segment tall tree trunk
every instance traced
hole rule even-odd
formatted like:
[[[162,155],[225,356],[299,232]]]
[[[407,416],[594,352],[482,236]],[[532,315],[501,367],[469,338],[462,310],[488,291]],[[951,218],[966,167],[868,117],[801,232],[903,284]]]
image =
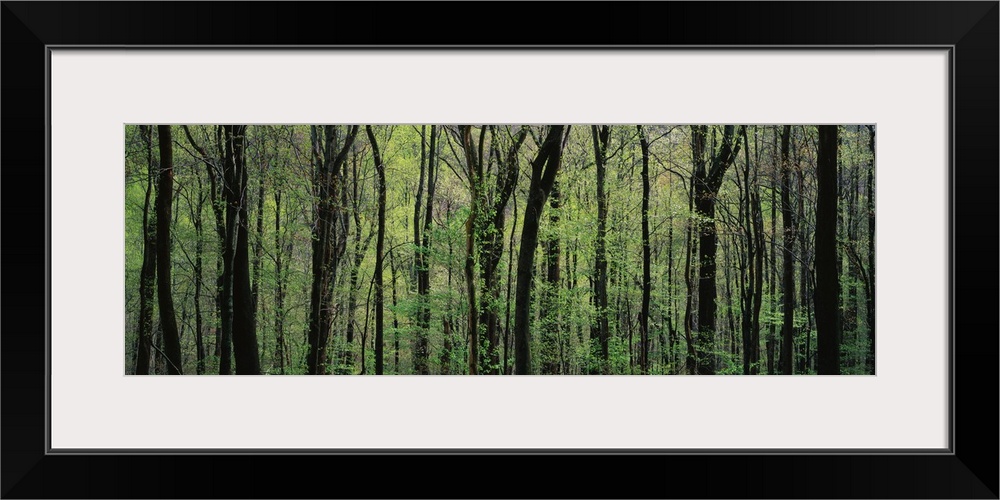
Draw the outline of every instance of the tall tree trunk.
[[[416,373],[424,375],[429,374],[429,346],[430,306],[429,301],[430,281],[429,266],[430,238],[436,177],[435,169],[437,154],[436,148],[437,126],[431,125],[430,130],[429,148],[427,154],[427,196],[422,239],[419,251],[420,258],[417,267],[419,304],[417,336],[414,355],[414,369]],[[422,150],[424,141],[422,140]]]
[[[509,350],[511,342],[511,294],[513,281],[512,277],[513,267],[514,242],[518,218],[516,191],[513,194],[513,218],[511,231],[509,239],[508,256],[507,282],[506,289],[506,308],[504,334],[503,369],[503,373],[507,375],[511,374],[509,363]]]
[[[160,159],[158,184],[156,202],[156,244],[157,294],[161,327],[163,332],[164,349],[167,359],[167,370],[169,374],[177,375],[182,374],[182,366],[179,335],[171,288],[171,224],[173,185],[172,137],[170,125],[158,125],[158,138]]]
[[[224,127],[226,138],[226,175],[227,216],[235,227],[228,230],[235,245],[230,256],[231,268],[233,304],[232,334],[233,352],[235,360],[235,371],[237,375],[260,375],[258,342],[256,337],[254,312],[255,306],[251,291],[251,285],[248,232],[247,172],[244,153],[247,125],[229,125]]]
[[[369,244],[374,233],[369,231],[369,237],[362,242],[363,228],[361,222],[361,174],[359,170],[359,160],[355,150],[352,155],[351,166],[352,177],[351,184],[351,201],[352,205],[351,216],[354,222],[354,235],[353,264],[350,271],[347,310],[346,341],[340,356],[342,363],[337,372],[339,374],[347,374],[353,372],[354,358],[354,344],[356,324],[357,297],[360,275],[360,270]]]
[[[399,354],[400,349],[399,334],[399,330],[397,302],[397,269],[395,252],[390,250],[390,265],[392,289],[392,296],[391,296],[393,312],[393,331],[394,373],[399,374]]]
[[[252,284],[251,295],[253,300],[255,317],[257,316],[259,301],[259,294],[261,279],[261,270],[263,251],[263,220],[265,188],[266,162],[261,160],[259,175],[260,176],[257,188],[255,222],[256,228],[256,235],[252,265],[253,280]]]
[[[540,303],[542,319],[542,342],[540,370],[542,374],[558,374],[560,370],[559,341],[560,330],[559,319],[559,307],[558,300],[560,284],[560,267],[559,260],[561,251],[559,237],[556,229],[559,223],[560,197],[559,184],[557,180],[553,185],[549,195],[550,213],[549,212],[550,232],[544,245],[545,267],[545,285]]]
[[[693,301],[696,287],[693,277],[691,261],[696,243],[694,228],[697,224],[693,210],[694,204],[695,190],[692,185],[689,195],[689,215],[687,222],[685,241],[686,250],[685,255],[684,274],[686,289],[684,320],[684,329],[686,346],[685,369],[687,374],[697,374],[697,352],[693,332],[695,326],[694,309]],[[692,146],[696,164],[700,155],[699,149],[695,147],[699,144],[693,140]]]
[[[546,137],[531,165],[532,171],[528,197],[522,227],[521,245],[519,250],[516,287],[514,336],[515,342],[515,374],[531,374],[530,345],[529,329],[530,323],[530,305],[535,251],[538,241],[539,224],[543,208],[555,180],[561,162],[563,130],[567,127],[560,125],[553,125],[549,129]]]
[[[411,286],[415,286],[419,287],[418,283],[419,279],[419,271],[422,259],[423,250],[421,244],[420,231],[421,227],[420,220],[420,215],[423,208],[422,202],[425,180],[426,164],[427,160],[426,129],[426,125],[421,125],[420,130],[420,151],[419,174],[415,200],[413,208],[413,235],[414,255],[411,279],[412,279]],[[418,308],[417,315],[421,314]]]
[[[866,205],[868,232],[868,281],[866,293],[866,315],[869,339],[869,344],[866,364],[870,373],[875,374],[876,363],[875,356],[876,333],[875,326],[875,284],[876,280],[875,255],[875,243],[876,239],[875,226],[875,200],[874,181],[875,159],[875,128],[872,124],[867,127],[869,134],[868,147],[871,158],[867,172],[866,179],[867,207]]]
[[[760,204],[758,176],[752,172],[748,139],[744,127],[742,135],[745,147],[745,166],[743,170],[744,188],[741,197],[746,206],[741,211],[744,218],[745,245],[747,250],[746,265],[746,285],[743,290],[742,313],[744,355],[743,360],[743,373],[751,375],[760,373],[760,332],[759,317],[763,291],[763,266],[766,249],[763,239],[762,214]],[[773,372],[773,358],[769,360],[769,373]]]
[[[480,341],[479,334],[479,307],[476,294],[476,276],[475,272],[480,242],[480,233],[482,229],[481,200],[482,195],[480,185],[483,179],[483,148],[485,136],[485,130],[481,129],[477,149],[473,142],[471,125],[464,125],[459,127],[462,147],[465,154],[470,193],[470,213],[466,223],[466,255],[464,269],[467,293],[468,308],[469,357],[468,362],[470,375],[478,375]]]
[[[740,142],[736,139],[742,132],[742,126],[739,132],[734,125],[726,125],[724,129],[724,134],[720,149],[711,155],[711,167],[707,169],[704,155],[707,132],[707,126],[692,126],[692,148],[695,153],[695,166],[693,182],[695,193],[694,206],[699,219],[698,243],[700,268],[699,277],[697,358],[699,374],[715,374],[716,357],[714,353],[715,318],[717,309],[716,298],[716,253],[717,239],[715,219],[715,201],[725,173],[736,158],[740,148]]]
[[[202,218],[204,199],[202,192],[202,181],[198,178],[197,204],[194,219],[195,230],[196,234],[194,272],[194,296],[195,318],[196,364],[196,373],[200,375],[205,373],[205,351],[203,335],[203,320],[201,306],[204,243],[203,242],[203,225]]]
[[[793,252],[796,230],[791,198],[790,167],[789,149],[791,126],[786,124],[782,129],[781,136],[781,206],[783,235],[782,239],[783,253],[782,280],[783,314],[781,353],[780,363],[782,374],[789,375],[793,374],[793,327],[795,303],[794,263]]]
[[[802,330],[805,334],[804,345],[804,353],[800,365],[800,372],[806,373],[811,369],[813,318],[811,306],[811,272],[809,264],[807,225],[800,223],[795,225],[799,246],[799,298],[802,313],[806,320]],[[797,189],[796,216],[796,221],[805,221],[805,206],[806,192],[804,167],[800,164],[796,142],[792,141],[791,148],[796,159],[795,172]],[[803,135],[806,131],[802,126]]]
[[[491,157],[497,164],[496,182],[493,199],[481,215],[480,237],[476,240],[480,246],[478,253],[480,257],[480,275],[483,285],[483,294],[479,309],[479,324],[485,327],[485,335],[479,357],[479,372],[486,374],[498,374],[500,370],[499,329],[500,280],[497,272],[502,258],[504,242],[503,238],[506,215],[506,208],[515,188],[519,175],[518,152],[527,136],[529,128],[523,125],[516,135],[505,153],[501,154],[495,126],[491,126]]]
[[[275,212],[275,312],[275,327],[276,343],[275,356],[278,361],[280,375],[286,373],[286,343],[284,334],[285,310],[284,302],[285,296],[285,274],[283,261],[284,243],[281,228],[281,206],[282,192],[279,186],[275,186],[274,194]]]
[[[769,313],[773,316],[775,312],[775,305],[777,301],[777,215],[777,187],[779,174],[776,168],[772,168],[770,198],[770,212],[771,227],[769,271]],[[777,343],[781,342],[776,338],[776,322],[772,320],[769,324],[769,328],[767,340],[767,353],[768,375],[776,374],[775,350],[780,348]],[[755,146],[758,171],[760,167],[760,146],[758,140],[757,130],[755,126]],[[781,353],[779,352],[777,365],[781,363],[780,359]],[[747,154],[749,154],[749,146],[747,145]],[[763,233],[760,240],[763,241]]]
[[[142,237],[143,243],[143,259],[140,274],[140,307],[136,345],[135,368],[135,375],[149,375],[150,365],[151,338],[153,327],[153,305],[156,280],[156,237],[155,218],[151,222],[149,216],[152,196],[156,177],[152,151],[152,127],[145,125],[140,125],[140,134],[146,146],[147,158],[147,180],[143,213]]]
[[[337,195],[342,189],[342,178],[340,171],[359,129],[356,125],[349,128],[342,148],[335,154],[336,141],[335,126],[323,126],[323,137],[319,137],[318,127],[312,127],[311,132],[313,148],[314,188],[317,199],[312,244],[312,279],[310,303],[307,361],[307,373],[313,375],[326,374],[328,363],[327,346],[332,320],[332,297],[337,268],[343,252],[343,239],[338,237],[338,223],[341,219],[341,208],[337,202]]]
[[[636,125],[640,136],[640,143],[642,158],[642,198],[641,219],[643,268],[642,291],[642,298],[640,316],[640,371],[644,374],[649,373],[649,318],[651,294],[651,264],[649,218],[650,181],[649,176],[649,146],[647,138],[641,125]]]
[[[606,164],[607,149],[610,137],[610,126],[606,125],[599,127],[593,124],[592,129],[593,146],[595,154],[597,191],[597,206],[598,204],[594,287],[596,315],[596,322],[595,329],[598,335],[599,359],[599,373],[609,373],[610,369],[609,356],[609,339],[608,304],[607,293],[608,283],[606,249],[607,197],[605,192]]]
[[[816,270],[815,303],[817,334],[817,370],[820,375],[836,375],[840,373],[839,341],[840,333],[839,298],[840,287],[837,266],[837,194],[838,128],[834,125],[820,125],[818,129],[817,180],[818,190],[816,216],[815,247],[815,266]]]
[[[383,277],[385,226],[386,184],[385,171],[378,145],[371,126],[367,124],[366,132],[372,148],[378,183],[378,226],[376,240],[375,288],[375,344],[374,348],[375,356],[375,375],[382,375],[384,371],[384,306]]]

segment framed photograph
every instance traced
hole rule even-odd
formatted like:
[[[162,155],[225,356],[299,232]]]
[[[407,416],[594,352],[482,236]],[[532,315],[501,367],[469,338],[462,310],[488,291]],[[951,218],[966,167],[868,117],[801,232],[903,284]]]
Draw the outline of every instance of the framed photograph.
[[[8,262],[45,275],[13,281],[3,345],[3,497],[593,496],[998,498],[997,434],[996,421],[997,318],[971,304],[997,303],[998,2],[635,3],[610,5],[581,26],[565,13],[591,4],[466,4],[460,9],[432,4],[4,2],[4,164],[8,179]],[[594,483],[552,476],[552,460],[596,470]],[[330,479],[303,474],[318,467],[337,472]]]

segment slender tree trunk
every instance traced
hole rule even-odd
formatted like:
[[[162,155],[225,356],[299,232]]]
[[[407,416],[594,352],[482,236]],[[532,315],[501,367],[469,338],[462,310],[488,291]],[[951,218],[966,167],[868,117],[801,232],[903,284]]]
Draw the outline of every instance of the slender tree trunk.
[[[276,344],[275,355],[278,362],[280,375],[286,373],[286,343],[284,334],[285,310],[284,300],[285,296],[285,274],[283,261],[284,243],[281,228],[281,208],[282,192],[280,187],[276,186],[273,194],[275,206],[275,325]]]
[[[258,312],[260,283],[261,283],[261,270],[263,251],[263,220],[265,188],[264,182],[266,171],[266,162],[261,160],[259,174],[260,176],[257,188],[255,223],[256,227],[256,237],[254,247],[254,254],[252,264],[253,279],[251,293],[253,301],[253,307],[255,318]]]
[[[506,290],[506,307],[503,349],[503,373],[507,375],[511,374],[509,363],[509,349],[511,342],[511,293],[513,281],[512,276],[513,268],[514,242],[518,218],[516,192],[513,192],[513,218],[511,231],[509,240],[508,257],[507,283]]]
[[[478,255],[482,217],[480,213],[482,204],[480,188],[483,179],[482,153],[485,130],[480,130],[478,153],[472,138],[472,125],[459,126],[461,135],[462,147],[465,153],[470,192],[470,213],[466,223],[466,255],[464,269],[467,293],[468,307],[469,357],[468,362],[470,375],[475,375],[479,373],[479,307],[476,294],[476,275],[475,271]]]
[[[145,198],[143,209],[143,259],[140,274],[140,307],[136,347],[135,370],[136,375],[149,375],[150,365],[151,338],[153,327],[153,305],[156,282],[156,251],[157,253],[155,218],[151,222],[149,216],[156,175],[152,151],[152,126],[140,125],[140,133],[146,146],[147,158],[147,180]]]
[[[391,296],[393,312],[393,341],[394,363],[393,372],[399,375],[399,353],[400,349],[399,334],[399,328],[397,308],[397,268],[395,258],[395,251],[390,252],[390,265],[392,289],[392,296]]]
[[[202,192],[202,185],[200,177],[197,182],[198,186],[198,200],[194,220],[196,234],[195,251],[194,276],[195,337],[196,345],[196,373],[200,375],[205,373],[205,351],[203,335],[203,322],[201,306],[204,243],[203,242],[203,227],[202,218],[204,199]]]
[[[607,290],[608,284],[606,249],[607,199],[605,191],[606,165],[606,157],[610,134],[610,126],[606,125],[599,127],[595,125],[592,128],[593,145],[595,154],[597,191],[597,203],[598,207],[594,291],[595,296],[596,320],[595,329],[598,335],[599,373],[609,373],[610,369],[609,358],[609,335]]]
[[[167,359],[167,373],[175,375],[182,374],[182,364],[178,329],[171,288],[171,223],[173,187],[173,166],[171,129],[169,125],[158,125],[159,152],[160,156],[159,175],[156,202],[156,244],[157,294],[164,348]]]
[[[783,253],[782,280],[783,314],[781,354],[780,362],[782,374],[789,375],[793,374],[793,327],[795,303],[794,263],[793,252],[796,230],[791,199],[790,167],[789,148],[791,126],[786,125],[782,128],[781,137],[781,204],[783,235],[782,239]]]
[[[649,218],[650,181],[649,176],[649,144],[642,126],[638,124],[637,128],[640,136],[640,143],[642,158],[642,204],[641,213],[643,268],[642,291],[642,299],[640,315],[640,367],[642,374],[649,373],[649,318],[651,294],[651,264]]]
[[[777,187],[779,174],[776,169],[772,167],[770,198],[770,212],[771,228],[769,271],[769,312],[774,317],[777,299],[777,207]],[[768,374],[772,375],[776,373],[776,349],[780,349],[776,328],[776,321],[769,321],[767,344],[767,352]],[[760,167],[760,146],[758,140],[757,129],[755,126],[755,146],[758,172]],[[781,352],[777,353],[778,365],[781,364]],[[749,145],[746,145],[747,153],[749,155]],[[761,239],[763,246],[763,233]]]
[[[875,285],[876,279],[875,244],[876,240],[875,225],[875,193],[874,188],[875,154],[875,127],[870,124],[867,128],[869,133],[868,147],[871,158],[866,178],[867,207],[866,205],[868,232],[869,237],[868,244],[868,284],[866,292],[866,314],[869,338],[869,344],[866,363],[870,374],[875,374],[876,363],[875,354],[876,337],[875,322]]]
[[[689,215],[687,222],[685,241],[686,250],[685,254],[684,275],[686,287],[686,292],[684,319],[684,329],[686,345],[685,368],[687,374],[697,374],[697,351],[693,333],[695,327],[694,308],[693,300],[696,292],[696,285],[693,279],[692,264],[692,258],[696,244],[694,229],[697,224],[693,210],[695,193],[693,185],[690,190],[689,203]],[[698,150],[693,148],[695,152],[696,163],[698,156]]]
[[[815,291],[815,306],[818,338],[817,343],[817,370],[820,375],[836,375],[840,373],[839,340],[840,335],[839,298],[839,278],[837,270],[837,160],[838,128],[833,125],[822,125],[818,127],[819,133],[817,161],[817,180],[818,190],[816,216],[815,247],[816,286]]]
[[[384,302],[383,279],[382,273],[384,261],[386,182],[384,167],[378,145],[372,128],[369,124],[365,129],[372,147],[378,183],[378,225],[376,241],[375,288],[375,344],[374,348],[375,356],[375,375],[382,375],[384,371],[383,357],[384,353]]]
[[[420,259],[417,266],[419,308],[418,315],[417,336],[414,352],[414,369],[416,373],[424,375],[429,374],[429,346],[428,341],[431,313],[429,301],[430,281],[429,267],[430,237],[436,179],[437,174],[435,170],[437,154],[436,146],[437,127],[433,124],[430,128],[429,147],[427,153],[427,196],[422,239],[419,250]],[[423,149],[424,140],[421,144]]]
[[[530,345],[529,328],[531,291],[535,252],[538,241],[539,223],[544,205],[555,180],[561,160],[563,131],[565,127],[561,125],[553,125],[549,129],[546,137],[531,165],[532,172],[522,229],[521,243],[518,258],[517,283],[516,287],[514,336],[515,340],[515,374],[531,374]]]
[[[540,370],[542,374],[558,374],[560,370],[559,341],[560,330],[559,319],[559,307],[558,300],[560,284],[560,267],[559,260],[561,251],[559,237],[556,229],[559,223],[560,197],[559,184],[557,180],[553,185],[549,195],[550,208],[549,213],[550,231],[549,236],[544,245],[545,266],[546,270],[545,286],[540,303],[542,319],[542,342]]]
[[[363,229],[361,221],[361,215],[362,207],[361,202],[360,175],[357,153],[352,154],[352,173],[351,190],[352,216],[354,223],[354,245],[353,264],[350,270],[347,310],[346,341],[340,356],[342,365],[336,373],[347,374],[352,372],[354,363],[354,345],[356,326],[357,297],[360,277],[360,270],[369,244],[374,233],[370,232],[368,238],[362,242],[362,235]]]

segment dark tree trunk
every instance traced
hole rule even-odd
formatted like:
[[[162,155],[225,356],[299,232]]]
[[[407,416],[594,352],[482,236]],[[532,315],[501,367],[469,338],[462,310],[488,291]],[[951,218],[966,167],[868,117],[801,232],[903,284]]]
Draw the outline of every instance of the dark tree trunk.
[[[811,369],[812,347],[813,316],[811,306],[811,283],[808,248],[807,225],[800,223],[795,226],[799,245],[799,253],[798,257],[799,265],[799,296],[802,312],[806,320],[803,330],[805,334],[804,345],[804,351],[800,365],[800,373],[806,373]],[[793,141],[791,148],[796,159],[795,171],[797,188],[796,221],[805,221],[805,173],[798,156],[797,147]]]
[[[540,302],[542,319],[542,342],[540,370],[542,374],[558,374],[560,370],[559,341],[560,332],[558,299],[560,284],[560,265],[559,260],[561,251],[559,238],[556,229],[559,223],[560,197],[559,184],[556,180],[549,195],[550,213],[549,212],[550,233],[544,245],[546,285]]]
[[[742,311],[743,337],[743,373],[752,375],[760,373],[760,327],[759,318],[763,292],[763,265],[766,250],[763,235],[762,213],[760,203],[758,179],[756,173],[751,178],[752,172],[748,139],[744,128],[742,133],[745,149],[745,168],[743,169],[744,189],[742,196],[746,206],[742,212],[744,219],[745,246],[747,251],[746,264],[746,285],[743,291]],[[768,368],[768,373],[773,372],[773,358],[770,358]]]
[[[791,126],[786,125],[782,128],[781,137],[781,206],[783,235],[782,239],[783,253],[782,280],[783,312],[781,351],[780,363],[782,374],[789,375],[793,374],[793,326],[795,303],[794,262],[793,251],[796,234],[796,229],[790,193],[791,189],[789,147]]]
[[[609,373],[610,369],[609,356],[609,330],[607,290],[608,284],[606,249],[607,199],[605,188],[606,167],[605,163],[610,135],[610,126],[606,125],[599,127],[593,124],[592,129],[593,145],[595,154],[597,191],[597,202],[598,206],[594,288],[594,296],[596,312],[595,326],[593,330],[597,333],[599,361],[599,373]]]
[[[275,327],[276,343],[275,356],[278,362],[280,375],[286,373],[286,343],[284,335],[285,309],[284,303],[285,295],[285,273],[283,261],[284,244],[281,229],[281,207],[282,191],[277,185],[273,194],[275,206]]]
[[[226,178],[227,217],[235,227],[227,229],[235,245],[230,254],[230,272],[232,279],[232,339],[235,362],[235,371],[237,375],[259,375],[260,371],[254,313],[255,307],[251,289],[251,284],[248,233],[247,172],[244,153],[247,125],[229,125],[224,127],[226,139],[226,157],[224,174]]]
[[[155,218],[151,222],[149,216],[152,196],[156,177],[152,151],[152,126],[140,125],[140,133],[146,146],[147,158],[147,180],[145,198],[143,210],[143,259],[140,274],[140,307],[136,345],[135,368],[135,375],[149,375],[150,363],[151,339],[153,327],[153,305],[156,282],[156,237]]]
[[[259,174],[260,176],[257,188],[255,223],[256,235],[252,265],[253,279],[251,293],[254,308],[253,309],[255,317],[257,317],[259,301],[259,292],[261,280],[261,268],[263,252],[263,220],[265,187],[264,182],[266,171],[266,163],[261,159]]]
[[[777,207],[778,203],[777,199],[778,169],[772,167],[770,198],[770,212],[771,227],[769,273],[769,312],[774,316],[777,293]],[[770,321],[767,339],[767,367],[769,375],[774,375],[776,371],[776,350],[780,341],[776,338],[776,321]],[[758,171],[760,166],[760,148],[757,135],[757,128],[755,126],[755,146]],[[777,364],[780,364],[780,355],[779,351]],[[750,147],[746,145],[747,155]],[[761,239],[763,246],[763,233]]]
[[[642,292],[642,298],[640,316],[640,368],[643,375],[649,372],[649,320],[651,293],[651,264],[649,218],[650,181],[649,176],[649,146],[647,138],[641,125],[637,125],[637,129],[640,136],[640,143],[642,158],[642,198],[641,219],[643,267]]]
[[[554,125],[549,128],[548,133],[535,158],[531,164],[532,172],[522,229],[521,244],[518,257],[517,279],[515,303],[515,323],[514,330],[515,352],[515,374],[531,374],[530,345],[529,329],[530,323],[530,303],[535,251],[538,241],[539,224],[543,208],[555,180],[561,161],[563,129],[567,127],[560,125]]]
[[[395,259],[395,251],[390,251],[390,265],[392,289],[392,296],[391,296],[393,312],[393,332],[394,365],[393,372],[399,375],[399,352],[400,348],[399,335],[399,329],[397,307],[397,267]]]
[[[817,335],[817,372],[822,375],[836,375],[840,373],[840,351],[839,280],[837,268],[837,160],[838,130],[836,125],[820,125],[818,129],[817,180],[818,187],[816,217],[815,246],[815,304]]]
[[[867,366],[870,374],[875,374],[876,363],[875,354],[876,335],[875,324],[875,285],[876,279],[875,256],[875,243],[876,239],[875,226],[875,200],[874,181],[875,159],[875,126],[867,126],[869,134],[868,148],[871,158],[866,178],[867,205],[868,247],[868,267],[867,271],[868,279],[866,290],[866,315],[869,339],[869,346],[867,354]]]
[[[511,294],[513,281],[512,277],[513,267],[514,242],[518,218],[516,191],[513,194],[513,218],[508,250],[508,263],[506,293],[506,307],[503,348],[503,374],[507,375],[511,374],[509,363],[509,352],[511,341]]]
[[[312,128],[314,176],[314,188],[317,199],[312,244],[312,279],[310,305],[307,362],[307,373],[314,375],[326,374],[328,363],[327,346],[332,320],[332,294],[338,264],[344,249],[342,235],[338,235],[338,224],[341,220],[341,208],[337,202],[337,195],[343,187],[340,171],[359,129],[356,125],[350,127],[342,148],[335,154],[336,140],[334,126],[323,126],[324,138],[320,138],[316,127]]]
[[[383,278],[382,274],[384,259],[386,185],[385,172],[376,138],[370,125],[365,128],[367,135],[372,147],[374,160],[378,183],[378,207],[377,211],[378,225],[376,240],[375,289],[375,344],[374,348],[375,356],[375,375],[382,375],[384,371],[384,301]]]
[[[426,165],[427,160],[426,133],[426,125],[421,125],[420,130],[420,139],[421,143],[419,169],[419,176],[413,210],[413,235],[414,255],[411,279],[412,281],[411,286],[418,286],[419,276],[418,275],[421,263],[423,250],[421,244],[420,231],[421,227],[420,220],[420,215],[423,208],[422,201],[425,181]],[[421,314],[418,309],[417,315]]]
[[[203,240],[203,225],[202,218],[204,199],[202,192],[202,183],[199,177],[197,182],[198,188],[197,196],[198,200],[194,217],[194,223],[196,234],[194,272],[194,296],[195,318],[196,364],[196,373],[200,375],[205,373],[205,351],[203,335],[203,320],[201,306],[201,301],[204,245]]]
[[[482,215],[479,243],[480,267],[480,275],[484,288],[479,310],[479,324],[485,326],[485,337],[479,359],[480,372],[486,374],[498,374],[500,370],[499,329],[500,280],[497,272],[502,257],[506,208],[515,188],[519,174],[519,168],[517,154],[529,131],[528,127],[521,128],[505,153],[501,156],[495,126],[490,128],[492,140],[491,156],[498,163],[493,201],[486,207],[489,211]]]
[[[464,150],[470,191],[470,213],[466,223],[466,255],[464,268],[468,305],[467,317],[469,340],[469,354],[468,363],[470,375],[479,374],[479,353],[480,349],[479,324],[479,306],[477,302],[475,270],[481,241],[481,233],[483,229],[482,199],[481,186],[483,179],[483,153],[485,130],[481,128],[477,147],[473,142],[471,125],[459,126],[462,149]]]
[[[716,300],[716,252],[717,240],[715,220],[715,203],[724,175],[738,154],[740,147],[737,137],[742,133],[742,127],[738,133],[734,125],[726,125],[724,129],[724,135],[720,149],[711,155],[710,168],[706,168],[706,161],[703,155],[707,132],[707,126],[692,126],[692,148],[695,153],[695,166],[693,184],[695,192],[694,206],[699,219],[698,241],[700,270],[699,276],[697,359],[697,370],[699,374],[714,374],[716,362],[714,351],[715,320],[717,307]]]
[[[182,365],[179,336],[171,289],[171,242],[170,238],[173,188],[172,140],[170,125],[158,125],[158,138],[160,159],[158,184],[156,202],[156,244],[157,294],[161,327],[163,332],[163,341],[167,364],[167,373],[175,375],[182,374]]]
[[[360,184],[361,180],[357,154],[353,150],[352,159],[351,201],[352,205],[351,216],[354,222],[354,235],[353,264],[350,271],[347,310],[346,342],[340,354],[341,364],[336,373],[341,374],[347,374],[352,373],[354,364],[354,344],[356,325],[357,296],[359,289],[360,270],[368,247],[375,232],[370,231],[368,237],[362,242],[363,228],[361,222],[361,213],[362,209]]]
[[[693,331],[695,327],[694,308],[693,302],[696,285],[693,279],[692,267],[691,263],[696,243],[694,228],[697,223],[690,215],[687,222],[685,242],[686,250],[685,255],[684,274],[686,289],[684,320],[684,329],[686,346],[685,369],[687,374],[697,374],[697,354]],[[696,164],[703,149],[703,141],[701,151],[696,147],[700,145],[692,139],[692,147]],[[693,213],[695,190],[692,185],[689,195],[689,213]]]
[[[429,373],[429,348],[428,339],[431,313],[429,301],[430,281],[429,266],[430,238],[436,177],[435,167],[437,154],[436,147],[437,126],[431,125],[429,147],[427,153],[427,196],[422,238],[419,246],[417,268],[419,306],[417,336],[414,352],[414,369],[417,374],[425,375]],[[422,136],[421,146],[423,155],[424,140]]]

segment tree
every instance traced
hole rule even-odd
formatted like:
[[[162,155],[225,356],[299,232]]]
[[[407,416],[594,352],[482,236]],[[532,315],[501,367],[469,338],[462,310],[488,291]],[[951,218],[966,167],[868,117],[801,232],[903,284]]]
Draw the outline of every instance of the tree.
[[[157,249],[155,220],[149,221],[150,201],[154,188],[154,182],[157,176],[152,154],[152,127],[145,125],[140,125],[140,133],[147,152],[147,178],[142,219],[143,247],[143,256],[139,286],[140,300],[135,371],[137,375],[149,375],[149,369],[152,331],[153,327],[153,302],[156,283],[156,255]]]
[[[503,239],[507,205],[515,189],[519,176],[518,153],[528,134],[530,128],[521,126],[512,138],[506,150],[501,152],[501,138],[497,132],[497,127],[491,125],[491,157],[497,165],[496,180],[492,201],[487,197],[484,201],[486,209],[482,214],[481,234],[479,254],[481,259],[480,274],[484,288],[483,299],[480,304],[479,324],[485,326],[485,348],[480,354],[480,363],[481,371],[486,374],[498,374],[500,369],[499,332],[500,278],[497,273],[503,253]]]
[[[643,275],[642,282],[642,299],[640,317],[640,367],[643,374],[649,373],[649,320],[651,293],[651,260],[649,216],[650,183],[649,172],[649,143],[642,125],[636,125],[639,134],[642,159],[642,205],[641,210]]]
[[[780,178],[781,188],[782,240],[783,255],[782,270],[782,283],[783,313],[782,334],[780,362],[782,374],[791,375],[793,371],[793,325],[795,304],[794,259],[793,251],[796,234],[794,215],[791,200],[791,192],[789,148],[791,129],[791,125],[784,125],[781,131],[781,163]]]
[[[157,296],[167,364],[168,374],[178,375],[182,374],[182,365],[180,343],[171,287],[171,229],[173,186],[173,146],[170,125],[161,125],[157,126],[160,158],[158,185],[156,203],[156,242]]]
[[[480,189],[483,176],[483,151],[485,136],[484,130],[479,131],[478,149],[473,142],[471,125],[463,125],[458,127],[467,169],[466,175],[469,183],[470,199],[470,212],[466,224],[466,256],[464,270],[466,283],[468,304],[469,360],[469,374],[474,375],[478,374],[479,352],[479,312],[476,296],[476,276],[475,272],[480,228],[481,222],[480,207],[482,203]]]
[[[232,300],[232,341],[237,375],[259,375],[260,371],[255,323],[255,305],[251,290],[248,229],[247,169],[245,159],[246,125],[225,125],[223,129],[226,140],[226,154],[224,168],[227,228],[226,263]]]
[[[817,332],[817,372],[822,375],[840,375],[840,317],[839,312],[840,290],[837,266],[837,196],[838,127],[834,125],[820,125],[818,129],[816,230],[815,235],[815,309]]]
[[[515,373],[520,375],[531,374],[529,325],[530,321],[530,298],[534,267],[534,258],[538,240],[539,224],[543,208],[558,173],[562,152],[562,135],[567,126],[555,125],[549,127],[547,134],[531,164],[531,177],[522,228],[521,243],[518,256],[514,333],[515,353]]]
[[[599,373],[608,373],[610,369],[609,360],[609,333],[607,289],[608,285],[606,247],[607,205],[607,197],[605,191],[607,150],[610,137],[610,126],[606,125],[600,126],[591,126],[596,168],[596,186],[598,210],[597,215],[597,234],[595,248],[594,304],[596,311],[595,325],[592,329],[592,344],[595,339],[593,333],[597,333],[596,338],[599,349]]]
[[[692,138],[692,147],[695,157],[695,162],[692,183],[694,190],[694,205],[698,218],[699,235],[698,242],[700,270],[698,288],[698,336],[696,341],[697,355],[697,372],[701,374],[715,374],[714,342],[716,309],[716,252],[717,240],[715,220],[715,211],[716,199],[725,173],[732,164],[739,152],[740,146],[737,137],[743,133],[743,125],[738,132],[734,125],[726,125],[723,130],[723,137],[717,152],[714,145],[712,154],[706,162],[705,154],[708,131],[708,126],[691,126]]]
[[[376,257],[374,285],[375,291],[375,364],[376,375],[382,375],[384,371],[383,359],[384,347],[384,309],[383,272],[384,257],[386,188],[385,169],[379,149],[377,140],[370,125],[366,125],[366,133],[372,147],[373,157],[377,174],[378,208],[378,225],[376,241]]]
[[[429,254],[431,242],[430,238],[437,173],[436,169],[437,147],[437,125],[430,125],[430,132],[429,147],[426,152],[427,164],[427,196],[422,239],[416,252],[419,302],[417,339],[414,351],[414,369],[419,374],[429,374],[428,359],[428,332],[430,324],[431,310],[428,298],[430,290]],[[421,139],[421,166],[425,155],[425,140],[422,128]]]
[[[311,127],[314,191],[316,196],[315,221],[312,231],[312,278],[308,338],[307,373],[314,375],[325,374],[328,366],[327,343],[332,324],[332,294],[338,265],[346,245],[340,206],[337,202],[342,180],[340,168],[344,163],[359,129],[357,124],[348,128],[342,147],[337,152],[336,147],[338,140],[335,125],[322,126],[322,134],[317,126]]]

